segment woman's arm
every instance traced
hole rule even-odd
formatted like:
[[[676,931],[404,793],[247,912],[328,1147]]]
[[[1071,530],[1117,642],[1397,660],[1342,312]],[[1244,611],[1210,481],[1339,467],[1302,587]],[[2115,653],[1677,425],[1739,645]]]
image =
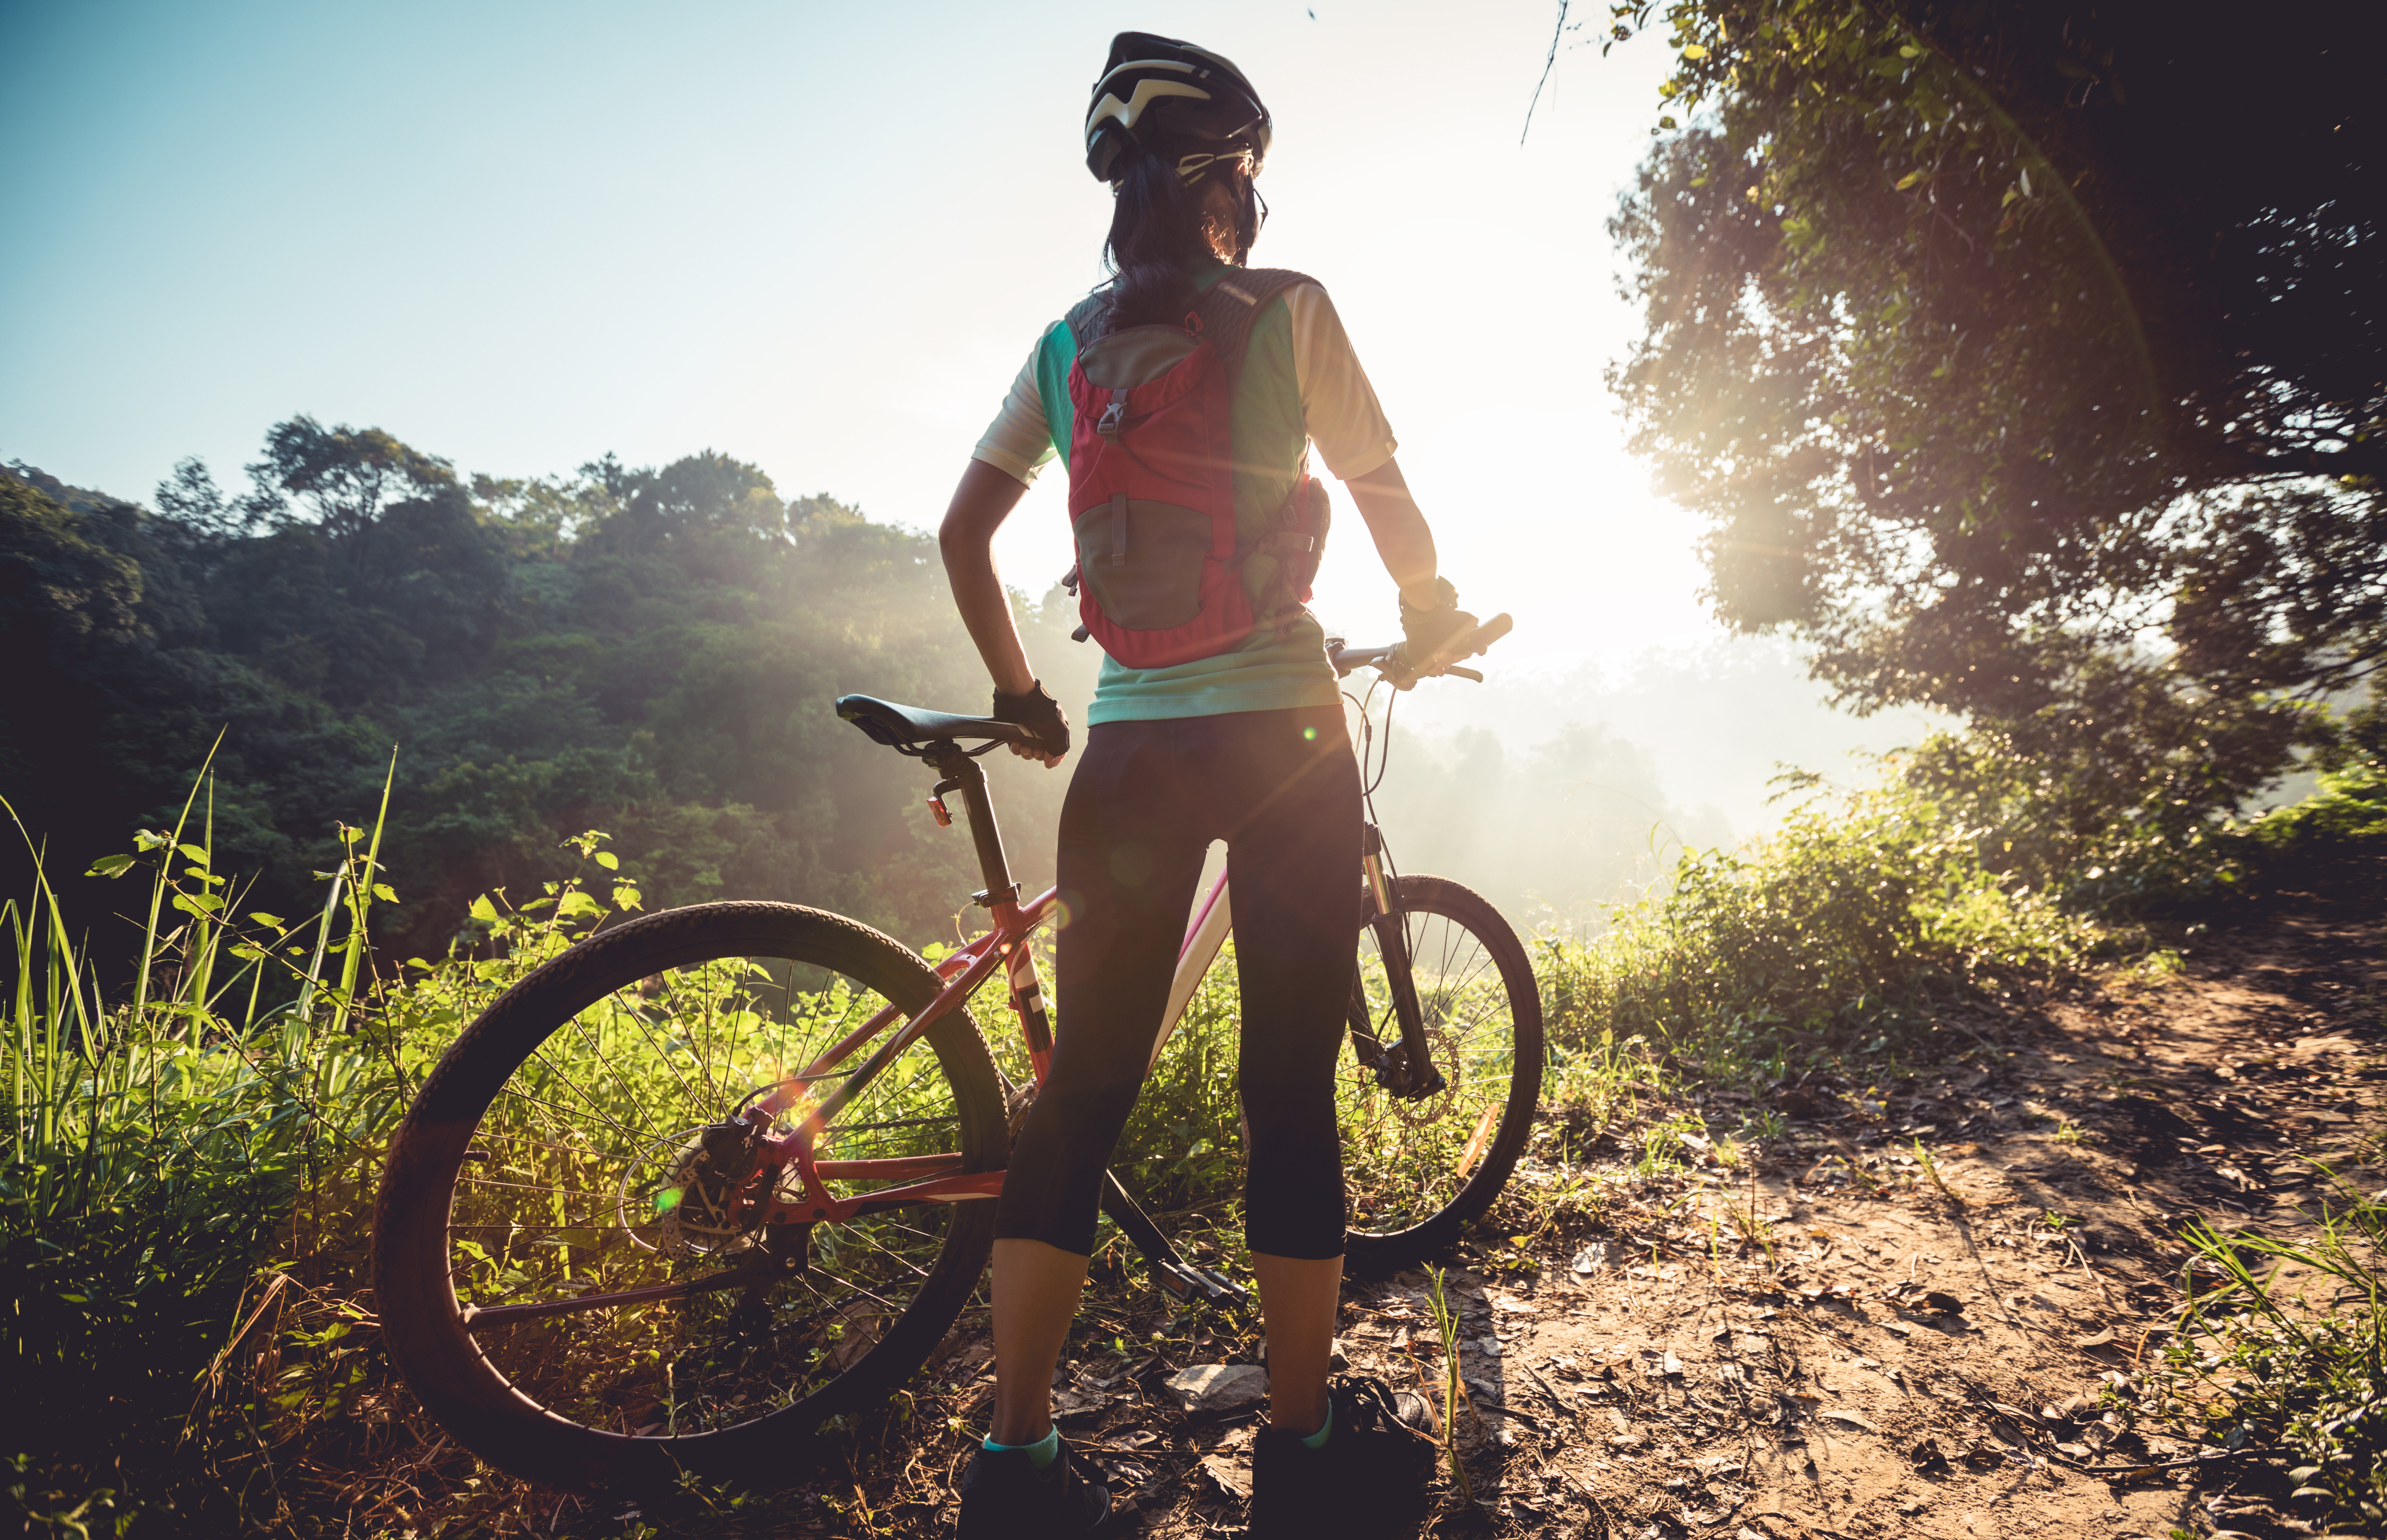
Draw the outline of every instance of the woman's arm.
[[[1371,534],[1384,565],[1399,587],[1404,639],[1408,656],[1421,662],[1444,650],[1456,638],[1471,634],[1477,627],[1476,616],[1457,608],[1455,589],[1438,578],[1435,549],[1431,532],[1408,488],[1395,460],[1387,460],[1382,466],[1345,484]]]
[[[1028,490],[1025,485],[1002,470],[982,461],[971,460],[963,473],[940,528],[939,545],[956,606],[998,691],[1007,695],[1026,695],[1036,688],[1036,678],[1018,635],[1012,610],[991,555],[991,538]],[[1054,766],[1061,763],[1062,756],[1044,754],[1015,742],[1012,752]]]
[[[1437,558],[1433,536],[1408,486],[1395,459],[1388,459],[1379,467],[1345,484],[1367,526],[1386,569],[1400,589],[1404,600],[1416,607],[1430,608],[1436,604]]]

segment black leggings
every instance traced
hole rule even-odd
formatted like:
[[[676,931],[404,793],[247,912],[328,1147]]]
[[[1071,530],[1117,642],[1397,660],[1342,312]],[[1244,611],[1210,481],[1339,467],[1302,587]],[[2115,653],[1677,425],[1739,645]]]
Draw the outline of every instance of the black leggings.
[[[998,1237],[1038,1240],[1081,1256],[1092,1252],[1101,1174],[1125,1125],[1147,1068],[1209,841],[1225,839],[1243,1011],[1237,1077],[1249,1130],[1245,1236],[1252,1252],[1321,1260],[1342,1255],[1345,1218],[1332,1079],[1355,967],[1359,903],[1360,793],[1340,705],[1095,726],[1090,731],[1061,815],[1056,881],[1067,914],[1057,938],[1055,1042],[1048,1078],[1017,1140],[999,1205]]]

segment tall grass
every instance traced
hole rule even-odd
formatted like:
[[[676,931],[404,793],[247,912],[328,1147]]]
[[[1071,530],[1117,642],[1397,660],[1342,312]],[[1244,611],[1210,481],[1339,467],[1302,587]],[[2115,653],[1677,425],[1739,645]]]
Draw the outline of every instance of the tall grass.
[[[110,1487],[116,1521],[219,1532],[280,1530],[372,1460],[415,1439],[379,1349],[366,1288],[371,1205],[386,1142],[428,1067],[496,995],[610,914],[575,877],[521,903],[477,899],[468,934],[442,958],[377,973],[369,938],[373,907],[398,900],[379,870],[383,823],[339,829],[343,856],[322,879],[322,908],[297,920],[241,908],[238,884],[214,868],[205,780],[171,831],[140,833],[134,852],[101,860],[94,875],[147,880],[128,944],[108,947],[71,929],[37,853],[34,893],[2,904],[9,1141],[0,1183],[9,1297],[8,1380],[0,1425],[31,1521],[70,1532],[86,1499]],[[587,866],[613,867],[594,833],[571,839]],[[612,911],[639,903],[635,884],[614,880]],[[111,984],[97,959],[123,959]]]
[[[2387,1525],[2387,1205],[2326,1171],[2330,1188],[2310,1238],[2293,1243],[2247,1230],[2224,1234],[2197,1222],[2184,1233],[2195,1261],[2183,1276],[2189,1296],[2179,1335],[2167,1345],[2158,1373],[2216,1442],[2233,1450],[2254,1441],[2283,1448],[2295,1458],[2292,1496],[2330,1525]],[[2273,1280],[2283,1265],[2305,1269],[2307,1289],[2328,1291],[2322,1298],[2283,1299]],[[2217,1282],[2199,1294],[2194,1269],[2198,1265]]]
[[[24,1391],[0,1399],[8,1454],[155,1462],[176,1440],[207,1366],[227,1354],[226,1327],[312,1168],[365,1141],[401,1102],[362,1038],[347,1030],[367,977],[366,927],[373,903],[391,895],[376,879],[378,836],[347,827],[322,913],[296,925],[264,914],[236,919],[237,888],[213,866],[211,814],[204,781],[170,832],[143,831],[136,852],[101,861],[98,875],[149,877],[127,984],[112,1002],[95,954],[103,950],[70,929],[39,857],[31,898],[0,903],[6,938],[7,1154],[0,1177],[8,1296],[8,1379]]]
[[[1542,942],[1536,961],[1550,1033],[1568,1079],[1625,1101],[1667,1082],[1779,1079],[1819,1066],[1885,1068],[1901,1054],[1957,1053],[1947,1008],[1966,992],[2020,976],[2047,977],[2082,963],[2100,941],[2098,927],[1982,861],[1975,830],[1951,827],[1940,811],[1894,781],[1882,789],[1808,802],[1767,839],[1736,852],[1686,852],[1665,890],[1619,910],[1609,931],[1588,942]]]

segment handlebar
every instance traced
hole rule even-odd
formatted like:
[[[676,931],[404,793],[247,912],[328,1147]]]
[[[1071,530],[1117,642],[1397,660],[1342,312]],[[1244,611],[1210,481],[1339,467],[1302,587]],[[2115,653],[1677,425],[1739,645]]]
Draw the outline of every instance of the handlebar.
[[[1420,667],[1408,663],[1399,643],[1370,648],[1353,648],[1340,638],[1328,638],[1328,656],[1340,678],[1359,668],[1372,666],[1398,689],[1410,688],[1420,678],[1453,675],[1481,683],[1484,675],[1475,670],[1456,666],[1456,660],[1481,652],[1513,629],[1513,619],[1504,612],[1479,625],[1473,631],[1449,640]]]

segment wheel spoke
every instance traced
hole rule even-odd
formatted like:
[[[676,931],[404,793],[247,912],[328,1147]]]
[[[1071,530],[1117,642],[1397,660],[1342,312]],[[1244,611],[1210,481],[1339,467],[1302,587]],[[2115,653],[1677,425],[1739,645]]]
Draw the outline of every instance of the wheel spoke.
[[[658,1303],[745,1285],[757,1281],[745,1274],[726,1271],[697,1279],[600,1294],[595,1293],[533,1302],[512,1303],[486,1307],[467,1306],[462,1314],[463,1324],[471,1331],[487,1330],[525,1320],[584,1311],[616,1308],[631,1305]]]
[[[1384,1245],[1383,1260],[1414,1260],[1456,1231],[1454,1227],[1490,1200],[1515,1156],[1510,1109],[1529,1105],[1538,1092],[1539,1013],[1528,959],[1497,915],[1472,894],[1437,878],[1407,877],[1397,887],[1402,935],[1430,1057],[1445,1081],[1443,1091],[1419,1100],[1397,1098],[1376,1083],[1374,1073],[1355,1059],[1337,1081],[1338,1113],[1345,1133],[1346,1180],[1353,1203],[1351,1245],[1356,1252]],[[1401,1042],[1386,961],[1364,926],[1360,937],[1360,984],[1378,1041],[1390,1049]],[[1520,1076],[1521,1049],[1530,1046],[1533,1073]]]
[[[726,951],[688,962],[692,910],[638,919],[575,948],[510,991],[516,1017],[501,1034],[468,1030],[454,1052],[483,1061],[457,1078],[489,1085],[460,1169],[450,1152],[436,1188],[392,1200],[433,1212],[436,1256],[416,1247],[429,1281],[385,1294],[385,1330],[448,1380],[490,1384],[495,1404],[525,1407],[524,1445],[586,1435],[600,1464],[611,1435],[675,1440],[676,1458],[701,1452],[688,1438],[804,1404],[842,1385],[892,1386],[914,1365],[886,1362],[892,1322],[925,1308],[938,1329],[895,1335],[893,1353],[920,1353],[969,1295],[991,1242],[991,1212],[984,1204],[912,1205],[840,1223],[763,1226],[762,1218],[795,1179],[756,1144],[793,1126],[783,1118],[748,1124],[732,1115],[862,1021],[889,1009],[916,1014],[937,991],[928,966],[884,940],[855,940],[856,928],[782,905],[792,950],[759,956]],[[957,1173],[1000,1167],[1004,1128],[995,1077],[975,1029],[956,1017],[900,1054],[815,1145],[821,1159],[916,1161]],[[525,1032],[520,1018],[550,969],[562,1004],[547,1025]],[[753,937],[757,905],[719,905],[722,935]],[[507,1446],[458,1429],[486,1458],[507,1465]],[[866,1198],[875,1178],[834,1178],[836,1192]]]

